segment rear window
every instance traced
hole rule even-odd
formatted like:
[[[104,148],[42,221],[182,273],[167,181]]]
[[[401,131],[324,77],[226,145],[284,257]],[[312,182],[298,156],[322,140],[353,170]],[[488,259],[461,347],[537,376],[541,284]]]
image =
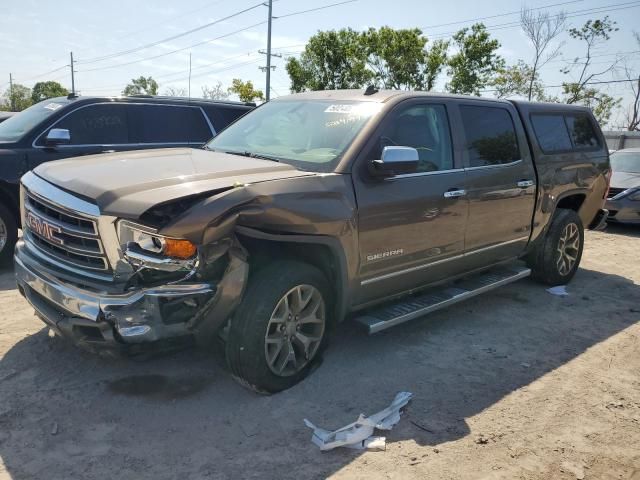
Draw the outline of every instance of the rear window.
[[[131,128],[131,143],[154,144],[174,143],[195,144],[203,144],[212,137],[212,133],[200,108],[184,106],[156,105],[142,105],[130,104],[129,109],[129,117]]]
[[[544,152],[548,153],[566,151],[574,151],[597,148],[600,146],[595,129],[589,116],[585,114],[532,114],[531,120],[538,143]]]
[[[503,108],[478,106],[461,106],[460,109],[467,142],[466,148],[468,153],[470,166],[472,167],[505,164],[520,160],[521,157],[514,125],[510,113]]]

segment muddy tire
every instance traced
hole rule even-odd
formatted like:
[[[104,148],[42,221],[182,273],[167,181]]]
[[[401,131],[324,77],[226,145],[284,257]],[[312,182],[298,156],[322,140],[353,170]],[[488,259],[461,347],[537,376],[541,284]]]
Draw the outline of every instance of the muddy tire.
[[[290,388],[306,377],[314,364],[319,358],[327,336],[330,290],[327,280],[319,270],[308,264],[291,261],[280,261],[264,268],[251,278],[242,302],[233,316],[226,341],[225,352],[228,367],[235,379],[244,386],[263,394],[275,393]]]
[[[8,208],[4,205],[0,204],[0,266],[6,266],[11,264],[13,258],[14,248],[17,241],[18,235],[16,220],[14,216]]]
[[[527,262],[532,271],[532,277],[542,283],[553,286],[564,285],[571,281],[579,266],[584,246],[584,228],[579,216],[575,211],[566,209],[558,209],[543,240],[529,256]]]

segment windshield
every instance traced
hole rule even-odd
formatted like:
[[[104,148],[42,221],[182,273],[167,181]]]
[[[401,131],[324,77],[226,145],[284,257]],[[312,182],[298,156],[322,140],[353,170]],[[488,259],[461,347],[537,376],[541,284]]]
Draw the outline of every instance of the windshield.
[[[367,121],[381,109],[381,103],[361,102],[296,100],[292,101],[271,101],[243,117],[223,131],[206,145],[208,149],[240,154],[248,156],[265,157],[291,164],[300,169],[315,171],[331,171],[337,162]]]
[[[610,161],[612,169],[615,172],[640,173],[640,152],[625,152],[622,151],[613,153],[610,157]]]
[[[30,107],[6,120],[0,124],[0,142],[13,142],[19,140],[35,126],[44,120],[60,108],[64,106],[66,102],[55,100],[46,100]]]

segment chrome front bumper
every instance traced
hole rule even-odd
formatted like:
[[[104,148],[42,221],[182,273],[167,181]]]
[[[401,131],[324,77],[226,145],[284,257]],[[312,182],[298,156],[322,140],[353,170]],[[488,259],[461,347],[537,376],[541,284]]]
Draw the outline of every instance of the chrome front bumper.
[[[191,335],[194,326],[189,323],[192,317],[202,317],[205,309],[209,309],[218,296],[217,287],[207,283],[170,284],[151,288],[145,288],[122,294],[103,292],[77,286],[82,280],[78,279],[76,284],[61,280],[56,272],[33,257],[23,242],[18,242],[15,253],[15,274],[19,289],[36,311],[37,315],[60,335],[71,338],[77,344],[94,349],[101,347],[115,347],[152,342]]]

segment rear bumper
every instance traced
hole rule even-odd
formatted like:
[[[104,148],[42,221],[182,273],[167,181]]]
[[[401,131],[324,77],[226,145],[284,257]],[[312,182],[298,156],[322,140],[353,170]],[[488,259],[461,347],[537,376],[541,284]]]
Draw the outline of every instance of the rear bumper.
[[[200,331],[203,324],[208,324],[207,332],[220,325],[228,316],[235,303],[229,299],[230,293],[241,294],[246,276],[235,276],[227,272],[218,285],[206,283],[185,283],[141,289],[117,295],[85,289],[56,277],[53,271],[30,255],[24,244],[20,242],[16,247],[15,260],[15,274],[19,289],[33,307],[40,318],[60,335],[89,350],[126,350],[133,346],[191,337]],[[236,289],[229,289],[229,284]]]

